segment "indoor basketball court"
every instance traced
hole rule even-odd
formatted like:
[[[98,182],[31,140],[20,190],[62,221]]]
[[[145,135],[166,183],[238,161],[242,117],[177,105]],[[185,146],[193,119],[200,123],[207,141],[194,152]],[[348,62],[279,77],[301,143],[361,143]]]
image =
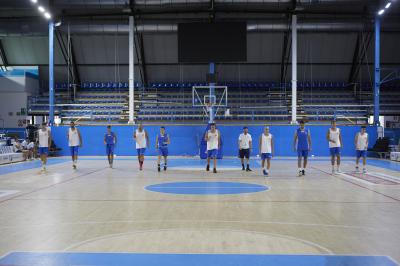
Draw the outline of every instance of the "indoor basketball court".
[[[182,265],[221,266],[298,265],[311,266],[389,266],[400,265],[400,84],[399,80],[400,54],[397,48],[400,44],[399,2],[394,0],[376,1],[302,1],[225,1],[81,0],[2,0],[0,6],[0,266],[129,266]]]

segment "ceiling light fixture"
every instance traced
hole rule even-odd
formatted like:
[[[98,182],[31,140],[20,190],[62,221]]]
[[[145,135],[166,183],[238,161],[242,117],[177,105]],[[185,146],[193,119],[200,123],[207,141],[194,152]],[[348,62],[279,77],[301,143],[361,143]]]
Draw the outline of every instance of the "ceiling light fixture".
[[[382,9],[378,12],[378,15],[382,15],[385,11],[386,10]]]
[[[44,7],[40,6],[39,5],[38,10],[42,13],[44,13],[46,11]]]
[[[393,3],[389,2],[388,2],[385,7],[387,10],[391,5]]]

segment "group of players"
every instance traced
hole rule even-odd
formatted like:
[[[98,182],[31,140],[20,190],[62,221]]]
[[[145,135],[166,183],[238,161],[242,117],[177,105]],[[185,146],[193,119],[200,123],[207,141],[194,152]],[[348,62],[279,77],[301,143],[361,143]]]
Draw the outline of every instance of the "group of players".
[[[309,153],[312,149],[311,133],[309,129],[305,127],[305,121],[300,121],[300,127],[295,131],[293,143],[293,149],[297,151],[298,159],[298,176],[305,175]],[[336,125],[336,121],[333,120],[326,136],[328,142],[331,158],[332,174],[340,173],[340,156],[343,145],[341,130]],[[273,135],[269,132],[269,128],[267,125],[259,138],[259,150],[263,175],[268,176],[270,172],[271,163],[271,159],[274,153],[274,140]],[[205,133],[204,139],[207,143],[207,162],[206,171],[210,171],[210,165],[212,159],[213,161],[213,172],[217,174],[217,159],[218,151],[221,147],[221,134],[214,123],[212,123],[209,130]],[[250,156],[253,144],[251,136],[247,127],[244,128],[238,139],[239,155],[242,165],[242,171],[252,171],[250,168]],[[160,127],[160,131],[156,138],[156,148],[158,152],[157,171],[161,172],[161,160],[163,156],[163,170],[167,171],[168,146],[170,143],[170,136],[166,132],[165,127]],[[361,171],[366,172],[366,154],[368,146],[368,135],[366,132],[366,127],[362,126],[361,131],[357,133],[354,140],[356,152],[356,172],[360,171],[359,166],[359,162],[362,157],[363,170]],[[149,136],[142,124],[139,124],[137,129],[133,132],[133,137],[136,143],[137,156],[140,170],[143,170],[144,157],[146,148],[150,146]],[[67,133],[67,139],[71,154],[73,168],[76,169],[77,165],[79,147],[83,145],[81,133],[72,121]],[[47,162],[48,148],[51,143],[51,131],[44,122],[38,132],[39,152],[42,163],[42,170],[45,171]],[[107,126],[107,130],[103,139],[110,168],[113,168],[114,152],[114,148],[117,143],[117,135],[111,130],[111,126]]]

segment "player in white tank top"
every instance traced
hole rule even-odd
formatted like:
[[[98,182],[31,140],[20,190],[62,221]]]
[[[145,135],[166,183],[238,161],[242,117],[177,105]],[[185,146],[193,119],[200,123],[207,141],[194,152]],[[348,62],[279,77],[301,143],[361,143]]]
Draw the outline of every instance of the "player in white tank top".
[[[76,169],[77,165],[78,155],[78,148],[82,146],[82,138],[80,132],[78,128],[76,128],[75,123],[72,121],[71,121],[67,136],[68,142],[70,148],[71,156],[73,164],[73,168]]]
[[[366,173],[366,154],[368,147],[368,133],[366,133],[366,127],[364,126],[361,127],[361,132],[358,132],[355,137],[355,146],[357,155],[356,158],[356,170],[358,173],[359,169],[359,160],[361,156],[363,159],[363,173]]]
[[[212,156],[214,165],[213,169],[213,172],[216,173],[216,159],[218,151],[220,147],[220,133],[216,128],[215,122],[210,125],[210,130],[207,131],[204,138],[207,143],[207,154],[208,152],[207,160],[207,164],[206,171],[209,171],[211,158]]]
[[[331,158],[332,174],[339,173],[340,173],[340,150],[342,147],[342,138],[340,129],[336,127],[336,121],[332,120],[331,124],[331,128],[329,128],[326,137],[328,141],[328,145],[330,150]],[[335,159],[336,157],[337,167],[336,173],[335,170]]]
[[[144,129],[142,124],[139,124],[138,128],[139,129],[135,130],[133,138],[135,139],[136,147],[138,154],[139,169],[142,170],[143,168],[144,158],[144,154],[145,150],[150,143],[149,142],[149,138],[146,130]]]
[[[273,136],[269,132],[269,127],[265,126],[264,131],[260,137],[259,142],[259,151],[262,162],[261,164],[264,176],[268,176],[269,175],[270,165],[270,161],[274,152]],[[265,161],[267,161],[267,163],[265,166]]]
[[[48,130],[47,125],[46,123],[42,123],[42,125],[40,129],[39,129],[37,133],[38,133],[37,138],[38,136],[39,150],[40,156],[42,164],[42,171],[46,171],[47,158],[48,154],[48,150],[51,143],[51,132]]]

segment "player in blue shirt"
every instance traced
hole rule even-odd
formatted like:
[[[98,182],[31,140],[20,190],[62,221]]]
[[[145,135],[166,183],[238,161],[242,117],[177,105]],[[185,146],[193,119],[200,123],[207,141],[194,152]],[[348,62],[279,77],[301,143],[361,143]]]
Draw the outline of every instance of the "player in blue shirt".
[[[169,135],[165,132],[165,128],[163,125],[160,129],[160,134],[156,136],[156,148],[158,151],[158,162],[157,160],[158,168],[159,173],[161,169],[160,161],[161,163],[161,156],[165,157],[164,158],[164,171],[168,170],[167,169],[167,162],[168,150],[168,146],[170,143],[170,139]]]
[[[294,137],[294,148],[295,152],[297,149],[298,161],[298,172],[299,176],[304,175],[305,175],[305,169],[307,165],[308,154],[311,149],[311,135],[309,129],[305,129],[305,123],[302,119],[300,122],[300,126],[296,131]],[[302,158],[304,158],[303,164],[303,168],[301,168]]]
[[[113,166],[114,150],[114,148],[117,142],[117,137],[115,133],[111,131],[111,126],[107,126],[107,131],[104,136],[104,143],[106,146],[106,151],[110,168],[114,167]]]

